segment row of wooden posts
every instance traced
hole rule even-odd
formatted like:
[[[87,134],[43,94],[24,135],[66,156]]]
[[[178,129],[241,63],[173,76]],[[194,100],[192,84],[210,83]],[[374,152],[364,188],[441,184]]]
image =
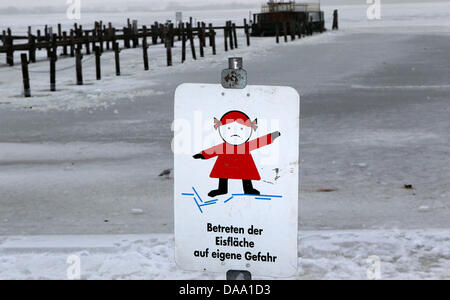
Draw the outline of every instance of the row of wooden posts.
[[[280,43],[280,31],[284,37],[284,42],[288,42],[288,36],[290,36],[292,42],[296,39],[296,34],[299,39],[305,36],[309,36],[314,34],[311,22],[307,23],[297,24],[292,21],[290,22],[281,22],[275,24],[275,33],[276,43]],[[325,28],[320,28],[320,32],[321,34]]]
[[[230,21],[226,22],[224,26],[214,27],[211,23],[207,25],[202,22],[198,22],[195,28],[191,22],[178,24],[176,28],[173,24],[153,24],[149,29],[145,26],[138,28],[136,22],[131,23],[128,19],[128,26],[120,30],[113,28],[110,22],[107,29],[101,22],[95,22],[94,30],[84,30],[75,23],[68,39],[66,32],[61,32],[61,26],[58,24],[58,34],[53,34],[51,28],[46,27],[44,36],[40,36],[39,29],[35,38],[29,29],[28,43],[11,46],[4,43],[0,50],[7,53],[7,61],[9,65],[14,65],[13,56],[13,51],[28,51],[28,57],[26,53],[21,53],[21,62],[25,97],[31,97],[30,82],[28,64],[36,61],[36,50],[45,49],[50,63],[50,91],[56,91],[56,62],[58,58],[58,47],[62,47],[61,56],[68,56],[75,57],[76,81],[78,85],[83,85],[83,55],[89,55],[92,51],[95,56],[96,79],[101,81],[101,56],[105,49],[114,51],[116,76],[120,76],[121,72],[120,65],[120,54],[121,48],[118,41],[123,41],[123,48],[137,48],[142,44],[144,70],[149,70],[149,62],[148,49],[150,45],[163,44],[166,50],[167,66],[173,66],[172,48],[176,40],[181,41],[181,63],[185,62],[187,52],[191,52],[192,58],[197,60],[197,50],[195,46],[195,38],[198,37],[198,47],[200,58],[205,56],[205,48],[208,43],[213,55],[216,55],[216,30],[223,30],[224,50],[228,51],[238,48],[237,29],[243,29],[246,37],[246,44],[250,47],[250,27],[245,18],[242,26],[238,26]],[[280,39],[280,31],[284,36],[284,41],[288,42],[288,32],[294,41],[297,33],[299,38],[305,35],[312,35],[313,31],[310,23],[303,25],[301,30],[294,30],[292,22],[283,22],[276,25],[276,44]],[[12,36],[10,30],[8,29],[6,40],[11,42]],[[190,46],[190,51],[186,50],[188,41]],[[2,41],[6,41],[4,32]],[[15,39],[22,39],[16,35]],[[151,37],[151,42],[146,39]]]
[[[186,23],[179,23],[175,28],[174,24],[160,24],[156,22],[149,27],[145,26],[138,28],[137,23],[128,21],[128,26],[118,29],[114,28],[110,22],[107,26],[100,22],[95,22],[94,29],[86,30],[80,25],[74,24],[74,28],[69,31],[62,31],[61,24],[58,24],[58,33],[53,33],[52,27],[46,26],[43,35],[39,29],[35,36],[31,32],[31,27],[28,27],[28,36],[18,36],[12,35],[11,29],[3,30],[1,40],[3,44],[0,48],[0,53],[6,53],[6,63],[10,66],[14,66],[14,52],[19,51],[28,51],[29,62],[36,62],[36,50],[47,49],[47,57],[51,59],[51,53],[55,51],[58,47],[62,47],[62,55],[69,55],[74,57],[76,50],[85,45],[86,54],[91,54],[91,44],[93,50],[96,45],[100,46],[100,51],[109,50],[114,46],[116,42],[123,41],[124,48],[138,47],[141,39],[151,38],[151,44],[164,43],[167,36],[170,40],[173,47],[173,41],[176,37],[180,41],[183,35],[187,38],[198,36],[203,43],[206,38],[214,37],[217,30],[223,30],[225,35],[231,37],[236,34],[236,29],[244,29],[249,44],[250,30],[249,25],[244,18],[244,26],[237,26],[229,21],[225,26],[215,27],[210,24],[207,26],[202,22],[198,22],[196,27],[192,22]],[[18,44],[14,41],[26,40],[27,43]],[[202,56],[203,49],[200,47],[200,56]],[[230,48],[233,47],[232,43],[236,41],[230,41]]]
[[[99,30],[102,22],[96,22],[94,31],[82,30],[81,26],[74,25],[75,29],[71,31],[70,39],[65,39],[66,33],[49,35],[50,30],[46,30],[46,35],[33,42],[16,46],[15,51],[28,51],[28,57],[26,53],[21,54],[22,71],[25,97],[31,97],[30,82],[28,64],[36,61],[36,49],[46,49],[50,65],[50,91],[56,91],[56,62],[58,58],[58,47],[62,47],[62,56],[70,56],[75,57],[76,80],[78,85],[83,85],[83,70],[82,66],[83,56],[91,54],[91,48],[95,56],[96,74],[96,79],[101,80],[101,56],[105,49],[114,51],[116,75],[120,77],[120,51],[119,40],[123,41],[123,48],[136,48],[142,43],[144,69],[149,71],[149,60],[148,49],[150,45],[162,44],[166,47],[167,66],[173,66],[172,49],[176,40],[181,41],[181,62],[186,61],[187,43],[189,41],[192,58],[197,60],[197,50],[195,46],[195,37],[199,40],[199,56],[204,58],[207,44],[212,48],[212,55],[216,55],[216,30],[223,30],[225,51],[232,50],[238,48],[237,29],[243,29],[246,36],[246,44],[250,47],[250,32],[249,25],[244,18],[244,26],[238,26],[230,21],[226,22],[225,26],[215,27],[211,24],[207,25],[202,22],[197,22],[197,27],[193,27],[192,23],[179,23],[176,29],[173,24],[153,24],[149,30],[145,25],[139,29],[128,21],[129,26],[122,29],[122,34],[118,34],[114,28],[110,31]],[[14,66],[14,62],[7,52],[7,62]],[[7,35],[12,36],[9,29]],[[146,39],[151,37],[151,43]],[[81,53],[84,47],[85,53]],[[34,37],[28,40],[33,41]],[[5,49],[0,48],[0,52]],[[90,32],[94,34],[85,34]]]
[[[281,22],[275,23],[275,31],[276,43],[279,43],[280,39],[280,31],[284,37],[284,41],[287,42],[288,40],[288,36],[290,35],[292,41],[296,39],[296,34],[300,38],[304,36],[314,35],[313,21],[297,23],[292,20],[289,22]],[[338,10],[334,10],[333,13],[332,30],[338,30]],[[321,33],[326,30],[324,24],[320,24],[318,31]]]

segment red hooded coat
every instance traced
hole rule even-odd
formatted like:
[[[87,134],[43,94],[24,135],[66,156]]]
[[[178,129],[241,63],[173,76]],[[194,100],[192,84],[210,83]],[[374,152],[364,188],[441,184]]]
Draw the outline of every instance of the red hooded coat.
[[[211,178],[239,179],[246,180],[260,180],[261,178],[250,152],[261,147],[271,144],[272,142],[271,134],[252,140],[240,145],[235,146],[227,143],[223,143],[202,151],[202,155],[207,159],[209,159],[218,156],[218,157],[210,175]]]

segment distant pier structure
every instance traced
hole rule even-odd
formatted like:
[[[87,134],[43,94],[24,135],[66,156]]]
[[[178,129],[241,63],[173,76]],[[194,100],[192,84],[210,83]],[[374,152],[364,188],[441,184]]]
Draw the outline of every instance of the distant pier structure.
[[[253,14],[252,32],[251,33],[252,36],[276,36],[277,34],[284,35],[308,35],[314,32],[321,32],[325,30],[324,17],[324,12],[321,11],[320,2],[316,3],[296,3],[295,1],[283,2],[284,1],[276,2],[272,0],[261,6],[261,13]]]

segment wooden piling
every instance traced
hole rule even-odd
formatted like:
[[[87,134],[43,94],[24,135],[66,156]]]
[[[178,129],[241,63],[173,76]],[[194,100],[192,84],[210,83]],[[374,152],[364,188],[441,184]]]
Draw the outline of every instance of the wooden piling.
[[[7,30],[7,36],[5,37],[6,63],[10,66],[14,66],[14,55],[13,44],[13,40],[10,27]]]
[[[234,46],[237,50],[238,48],[238,43],[237,36],[236,25],[234,22],[232,25],[233,38],[234,42]]]
[[[76,69],[77,85],[83,85],[82,65],[82,60],[81,47],[79,47],[76,51],[76,56],[75,54],[76,60]]]
[[[99,26],[99,30],[97,32],[98,41],[100,54],[102,54],[104,51],[104,31],[102,29],[102,22],[100,22]],[[108,45],[108,42],[107,43]]]
[[[106,41],[106,49],[109,50],[110,50],[110,45],[112,34],[112,23],[110,22],[109,21],[108,25]]]
[[[158,22],[155,22],[153,26],[152,24],[151,32],[152,36],[152,43],[153,45],[157,44],[158,34]]]
[[[116,76],[120,76],[120,59],[119,52],[120,54],[119,44],[116,42],[114,45],[115,58]]]
[[[70,56],[73,57],[75,56],[75,47],[74,36],[74,32],[71,28],[70,33],[70,38],[69,36],[70,42]]]
[[[52,59],[53,58],[56,62],[57,60],[57,34],[53,34],[51,40],[51,48],[50,57],[48,58]]]
[[[64,44],[63,47],[63,51],[62,55],[66,56],[68,55],[67,40],[67,33],[68,32],[64,31],[62,36],[63,44]]]
[[[90,47],[89,38],[90,34],[89,36],[89,31],[86,31],[84,36],[85,48],[86,54],[89,55],[91,54]]]
[[[338,22],[338,10],[336,10],[338,9],[334,10],[333,15],[333,21],[332,30],[337,30],[339,29]]]
[[[244,18],[244,29],[246,37],[247,46],[250,46],[250,34],[249,25],[247,24],[247,20],[248,19]]]
[[[184,25],[184,23],[181,23],[180,26],[181,33],[182,47],[182,54],[181,61],[183,64],[186,59],[186,33]]]
[[[114,26],[111,31],[111,45],[113,50],[114,50],[114,46],[115,44],[117,39],[116,38],[116,29]]]
[[[209,23],[208,26],[208,37],[209,47],[212,47],[212,23]]]
[[[94,27],[94,29],[92,31],[92,38],[91,42],[92,44],[92,48],[95,54],[95,50],[94,50],[97,45],[98,36],[99,30],[99,26],[98,22],[95,22]]]
[[[79,27],[78,25],[77,38],[77,42],[78,40],[77,47],[77,51],[79,48],[81,52],[82,46],[83,34],[83,30],[81,24]]]
[[[36,40],[38,44],[38,49],[40,50],[42,49],[40,45],[42,44],[40,44],[41,42],[41,31],[39,30],[37,30],[37,36]]]
[[[210,45],[212,48],[212,54],[215,55],[216,55],[216,49],[215,36],[215,32],[212,23],[209,23],[209,31]]]
[[[36,63],[36,43],[35,39],[37,38],[31,34],[30,33],[28,38],[29,48],[29,58],[30,62]]]
[[[130,43],[129,28],[125,27],[123,27],[123,31],[124,47],[126,48],[130,48],[130,46],[131,48]]]
[[[309,22],[308,23],[308,35],[313,35],[313,19],[311,15]]]
[[[293,20],[292,20],[289,22],[291,41],[294,41],[295,39],[295,24]]]
[[[27,55],[24,53],[21,54],[22,73],[24,88],[24,96],[27,97],[31,97],[30,84],[29,76],[28,65]]]
[[[206,42],[206,25],[203,21],[201,24],[201,37],[203,45],[203,47],[207,47]]]
[[[172,66],[172,53],[171,48],[172,50],[171,43],[171,42],[169,38],[166,38],[165,42],[166,52],[167,62],[167,66]]]
[[[233,50],[234,48],[234,41],[232,28],[231,21],[228,21],[227,24],[227,29],[228,33],[229,41],[230,50]]]
[[[199,47],[200,57],[204,57],[204,43],[202,29],[200,26],[200,22],[198,22],[197,30],[197,34],[199,41]]]
[[[162,24],[161,23],[158,29],[158,34],[160,38],[161,43],[163,43],[164,45],[165,40],[164,42],[165,37],[164,32],[164,27],[166,27]]]
[[[56,66],[57,54],[55,50],[53,49],[52,48],[50,59],[50,91],[56,91]]]
[[[101,51],[99,46],[95,46],[93,50],[94,50],[95,55],[96,69],[96,78],[97,80],[101,80]]]
[[[60,41],[62,38],[62,28],[60,23],[57,24],[58,32],[58,40]]]
[[[279,41],[279,36],[280,32],[279,27],[279,23],[276,23],[276,29],[275,27],[276,31],[276,42],[278,45]]]
[[[323,16],[323,12],[319,12],[319,32],[322,33],[323,33],[324,29],[324,23]]]
[[[147,27],[145,26],[143,26],[143,39],[142,43],[143,55],[144,66],[144,70],[149,70],[148,52],[147,32]]]
[[[284,38],[284,42],[288,42],[287,35],[287,26],[286,22],[283,22],[283,30]]]
[[[176,33],[174,28],[174,24],[170,24],[168,25],[169,29],[169,34],[170,44],[172,48],[176,45],[174,43],[175,41],[175,37]]]
[[[188,29],[188,33],[190,44],[192,55],[193,59],[196,60],[196,54],[194,40],[192,28],[192,27],[189,23]]]
[[[46,45],[47,45],[46,50],[47,54],[47,58],[50,59],[51,55],[52,43],[52,38],[48,33],[45,37]]]
[[[226,23],[223,30],[224,32],[223,31],[224,37],[224,49],[226,53],[228,50],[228,31],[227,27],[228,23],[227,21]]]
[[[135,28],[134,25],[130,31],[131,33],[132,46],[133,48],[137,48],[139,43],[139,41],[137,37],[137,28]]]

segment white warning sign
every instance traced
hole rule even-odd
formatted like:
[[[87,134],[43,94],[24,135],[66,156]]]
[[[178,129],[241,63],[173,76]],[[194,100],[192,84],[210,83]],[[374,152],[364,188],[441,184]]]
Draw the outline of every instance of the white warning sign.
[[[243,89],[226,89],[217,84],[183,84],[175,91],[175,110],[173,150],[175,154],[174,168],[175,178],[174,203],[175,215],[175,260],[182,269],[225,273],[229,270],[246,270],[255,275],[278,277],[288,277],[296,274],[297,267],[298,196],[299,124],[300,105],[298,92],[289,87],[267,86],[248,86]]]

